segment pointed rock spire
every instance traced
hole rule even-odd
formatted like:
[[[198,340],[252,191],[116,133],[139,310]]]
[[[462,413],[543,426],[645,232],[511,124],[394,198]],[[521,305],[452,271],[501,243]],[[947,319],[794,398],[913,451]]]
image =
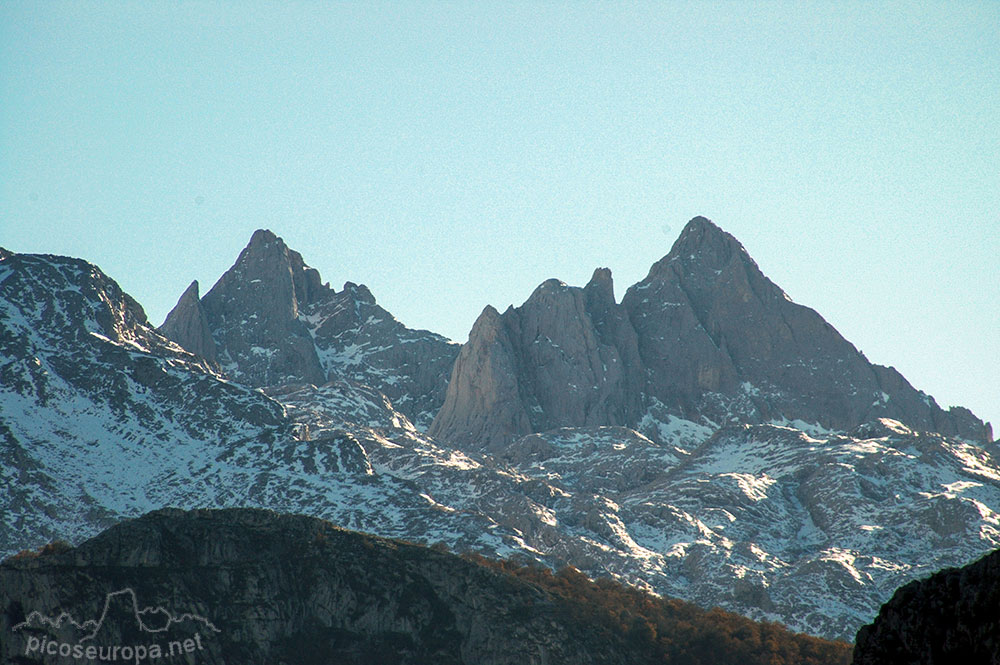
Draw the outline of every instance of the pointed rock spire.
[[[459,346],[432,332],[409,329],[378,305],[372,292],[364,285],[347,282],[340,293],[323,283],[318,272],[304,263],[302,255],[288,247],[279,236],[264,228],[254,232],[234,263],[199,302],[197,289],[189,289],[182,298],[184,305],[165,322],[166,330],[183,345],[198,347],[192,340],[201,336],[188,330],[190,321],[198,321],[198,307],[206,322],[205,344],[214,339],[215,358],[229,379],[257,387],[271,387],[289,384],[324,384],[328,381],[348,381],[367,385],[383,394],[419,428],[426,428],[443,402],[447,383]]]
[[[612,274],[610,268],[596,268],[590,280],[584,288],[588,302],[600,302],[604,306],[615,304],[614,289]]]
[[[721,270],[737,259],[757,266],[738,240],[705,217],[697,216],[688,222],[666,256],[652,266],[647,278],[664,274],[670,270],[703,271]]]
[[[305,265],[300,254],[288,248],[281,238],[268,230],[256,230],[235,263],[202,299],[201,304],[218,345],[219,360],[236,378],[257,386],[273,385],[295,380],[318,384],[325,383],[326,378],[308,330],[298,317],[302,308],[317,298],[325,288],[317,271]]]
[[[216,349],[209,324],[201,305],[199,297],[199,284],[195,279],[184,292],[159,329],[160,333],[172,340],[188,351],[212,361],[216,361]]]

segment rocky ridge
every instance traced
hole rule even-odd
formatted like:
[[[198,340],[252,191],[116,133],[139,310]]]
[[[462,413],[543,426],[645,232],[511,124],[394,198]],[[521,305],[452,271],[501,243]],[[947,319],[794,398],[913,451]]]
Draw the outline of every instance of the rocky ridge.
[[[467,343],[457,358],[443,406],[428,432],[473,449],[499,450],[515,436],[569,426],[625,425],[637,422],[641,412],[639,393],[641,374],[636,335],[615,304],[609,271],[599,268],[586,288],[570,287],[557,280],[549,280],[540,285],[520,308],[511,307],[502,315],[488,306],[475,323]]]
[[[150,326],[140,305],[94,265],[78,259],[41,255],[23,255],[0,250],[0,480],[3,490],[0,514],[0,550],[28,541],[89,535],[133,510],[138,498],[122,493],[121,480],[124,475],[138,488],[169,466],[203,465],[198,459],[207,453],[197,445],[208,440],[221,450],[248,441],[272,442],[278,438],[295,439],[298,427],[284,416],[284,407],[256,391],[224,380],[204,358],[193,355],[159,334]]]
[[[519,537],[475,512],[462,513],[436,502],[407,477],[377,472],[357,436],[365,437],[368,447],[406,451],[416,430],[379,392],[341,381],[318,388],[286,386],[276,394],[292,403],[294,394],[308,401],[289,408],[259,391],[227,380],[205,359],[186,351],[151,328],[141,307],[95,266],[80,260],[44,255],[22,255],[4,251],[0,256],[0,420],[0,555],[59,538],[79,540],[119,521],[167,505],[187,507],[261,506],[314,514],[357,529],[433,542],[448,534],[449,543],[464,550],[510,553],[518,549]],[[405,446],[370,432],[369,425],[391,427],[388,436],[404,440]]]
[[[378,305],[367,287],[347,282],[339,293],[322,282],[318,271],[306,265],[301,255],[268,230],[257,230],[234,264],[199,301],[197,283],[190,285],[160,328],[160,332],[191,352],[217,361],[226,375],[234,381],[260,388],[290,384],[322,385],[332,381],[352,382],[380,391],[418,427],[427,427],[443,400],[447,379],[459,346],[432,332],[408,329]]]
[[[593,576],[612,576],[633,584],[831,637],[851,637],[898,585],[943,566],[961,565],[997,546],[998,462],[989,451],[960,438],[925,432],[885,418],[844,432],[785,420],[746,427],[709,421],[650,399],[636,426],[557,427],[575,415],[551,401],[554,384],[531,367],[545,362],[563,381],[605,380],[627,391],[643,375],[612,367],[637,365],[628,330],[636,328],[611,295],[610,274],[600,269],[584,290],[551,282],[538,289],[533,306],[494,315],[493,331],[515,351],[503,356],[483,342],[484,367],[497,360],[497,380],[517,379],[512,395],[542,409],[525,410],[545,430],[481,451],[423,434],[384,392],[357,378],[384,376],[367,360],[357,362],[357,375],[319,385],[301,382],[266,387],[266,394],[228,381],[211,359],[190,354],[152,330],[137,304],[94,267],[76,259],[0,253],[1,339],[0,423],[5,428],[3,529],[0,544],[7,553],[58,537],[80,539],[112,523],[161,506],[259,506],[320,516],[351,528],[497,556],[520,555],[555,565],[571,563]],[[306,307],[315,279],[289,279],[298,320],[312,338],[324,321],[348,337],[364,330],[337,321],[359,322],[355,286]],[[610,404],[597,404],[579,390],[568,403],[593,420],[636,417],[635,404],[607,393]],[[136,382],[146,365],[169,368],[170,381]],[[359,344],[351,358],[367,359],[382,352]],[[197,312],[203,301],[189,288],[184,307]],[[550,336],[544,321],[549,310],[563,313]],[[540,339],[526,361],[517,349],[528,339]],[[585,362],[566,351],[579,341],[586,346]],[[249,363],[265,372],[284,365]],[[507,372],[503,358],[524,370]],[[51,384],[59,399],[45,397]]]
[[[880,417],[895,419],[915,429],[940,432],[980,443],[991,443],[991,428],[964,408],[941,409],[930,396],[913,388],[895,369],[872,364],[815,311],[795,303],[761,272],[739,241],[701,216],[689,222],[668,254],[653,266],[645,279],[629,288],[619,305],[614,302],[609,271],[598,270],[586,288],[569,287],[553,279],[543,283],[523,305],[500,314],[488,306],[477,321],[454,366],[444,403],[428,432],[458,445],[495,450],[521,435],[564,426],[626,425],[651,437],[669,443],[670,421],[678,418],[714,429],[732,423],[804,422],[843,432]]]

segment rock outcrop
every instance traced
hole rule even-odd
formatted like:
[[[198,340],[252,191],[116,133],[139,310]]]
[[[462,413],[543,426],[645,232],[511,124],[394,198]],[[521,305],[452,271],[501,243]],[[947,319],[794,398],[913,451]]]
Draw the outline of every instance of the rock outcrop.
[[[192,352],[217,361],[229,378],[252,387],[267,387],[305,383],[319,386],[331,381],[351,381],[380,391],[418,427],[427,427],[443,401],[448,377],[459,346],[432,332],[408,329],[378,305],[367,287],[347,282],[340,293],[323,283],[317,270],[306,265],[301,255],[268,230],[257,230],[234,264],[199,302],[196,284],[187,289],[159,331]]]
[[[194,280],[184,292],[176,305],[167,316],[159,331],[163,335],[176,342],[185,349],[210,361],[216,361],[216,349],[209,322],[200,301],[198,281]]]
[[[509,443],[514,437],[564,426],[617,425],[634,423],[640,415],[640,386],[639,357],[635,333],[615,301],[609,270],[599,268],[585,288],[570,287],[554,279],[543,282],[520,308],[510,308],[502,315],[488,305],[477,321],[455,364],[445,403],[429,431],[461,445],[491,450]]]
[[[429,432],[459,444],[493,451],[521,435],[563,426],[626,425],[664,441],[672,418],[715,427],[727,424],[801,421],[844,432],[879,417],[892,418],[920,430],[941,432],[984,444],[992,441],[990,428],[964,408],[941,409],[931,397],[914,389],[895,369],[873,365],[814,310],[795,303],[761,271],[740,243],[706,218],[692,218],[666,257],[655,263],[645,279],[629,288],[620,304],[615,304],[609,272],[599,269],[584,290],[550,280],[542,284],[520,308],[511,308],[500,317],[489,307],[479,319],[455,365],[444,403]]]
[[[882,608],[872,624],[863,627],[858,631],[853,660],[854,665],[882,665],[886,663],[910,663],[924,665],[949,665],[953,663],[997,663],[1000,659],[1000,565],[1000,550],[964,567],[944,570],[922,580],[912,582],[899,589]]]

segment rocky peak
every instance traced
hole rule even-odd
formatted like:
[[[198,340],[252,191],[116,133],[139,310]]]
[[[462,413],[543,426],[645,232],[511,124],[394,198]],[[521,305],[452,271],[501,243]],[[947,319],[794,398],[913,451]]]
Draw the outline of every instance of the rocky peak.
[[[467,343],[462,347],[454,364],[443,405],[432,422],[428,431],[432,436],[443,436],[465,444],[472,448],[489,448],[503,445],[516,436],[532,431],[532,426],[518,381],[517,352],[504,319],[510,312],[501,315],[493,306],[487,305],[474,324]]]
[[[654,263],[646,279],[663,274],[671,270],[679,271],[680,265],[700,264],[705,270],[717,270],[727,265],[736,257],[750,258],[737,239],[704,217],[698,216],[688,222],[666,256]]]
[[[201,301],[201,308],[214,340],[219,362],[232,377],[255,386],[274,385],[302,379],[317,385],[325,383],[326,378],[307,328],[298,318],[301,309],[319,297],[324,288],[317,271],[307,267],[300,254],[288,248],[280,237],[267,230],[257,230],[233,266],[224,274]]]
[[[293,318],[297,317],[300,309],[317,299],[323,288],[318,271],[306,265],[301,255],[287,246],[282,239],[269,230],[260,229],[255,232],[231,269],[227,271],[205,298],[212,301],[214,291],[219,290],[221,296],[233,296],[234,291],[245,290],[262,299],[261,304],[269,310],[269,314]]]
[[[252,235],[245,251],[258,250],[280,243],[284,244],[281,238],[268,229],[256,229]]]
[[[70,339],[88,345],[96,339],[116,343],[134,344],[139,347],[159,346],[168,343],[150,328],[143,307],[95,265],[80,259],[50,255],[22,254],[5,251],[0,261],[0,305],[30,311],[33,319],[37,314],[45,314],[36,322],[40,331],[54,340],[64,342]]]
[[[197,289],[190,286],[162,327],[164,333],[187,349],[216,360],[229,378],[258,388],[294,384],[322,385],[333,380],[367,385],[389,398],[394,406],[421,428],[427,427],[444,400],[444,390],[459,347],[437,334],[407,328],[379,305],[368,287],[348,281],[339,293],[322,281],[319,272],[307,265],[300,253],[289,248],[281,238],[267,229],[256,230],[232,266],[199,302]]]
[[[598,270],[587,288],[571,287],[554,278],[541,283],[522,306],[500,313],[488,306],[478,319],[454,366],[445,401],[429,432],[475,448],[497,449],[514,437],[563,426],[620,425],[636,415],[637,354],[634,333],[616,309],[609,270]]]
[[[368,305],[375,305],[376,301],[375,297],[367,286],[363,284],[356,284],[350,281],[346,281],[343,287],[343,291],[349,293],[354,300],[358,303]]]
[[[159,330],[163,335],[175,341],[185,349],[211,361],[216,361],[216,350],[209,323],[200,302],[198,281],[194,280],[184,292],[176,305],[167,316]]]
[[[481,313],[474,323],[470,335],[470,341],[473,337],[480,339],[492,341],[497,335],[501,333],[503,325],[501,314],[491,305],[486,305]]]
[[[596,268],[590,280],[584,288],[585,297],[588,303],[599,304],[604,309],[615,304],[614,289],[612,274],[609,268]]]
[[[641,427],[644,434],[655,437],[673,417],[716,426],[728,423],[798,420],[846,431],[878,416],[896,419],[915,429],[941,432],[984,443],[990,440],[990,429],[964,409],[941,410],[930,397],[918,392],[895,370],[874,366],[815,311],[791,301],[759,268],[736,238],[701,216],[690,220],[668,254],[653,266],[645,279],[629,289],[619,305],[615,303],[610,271],[599,268],[585,288],[571,287],[557,280],[544,281],[521,307],[508,309],[501,317],[506,342],[500,346],[477,343],[482,326],[470,336],[470,347],[483,352],[502,349],[509,357],[499,365],[516,372],[506,382],[491,378],[491,385],[517,386],[517,401],[535,432],[563,426],[618,425]],[[458,398],[445,401],[435,433],[468,441],[468,436],[443,423],[489,422],[489,415],[451,414],[453,406],[473,403]],[[486,389],[478,377],[454,374],[449,391]],[[493,447],[500,438],[495,432],[486,436]],[[454,370],[470,370],[477,365],[464,363]]]

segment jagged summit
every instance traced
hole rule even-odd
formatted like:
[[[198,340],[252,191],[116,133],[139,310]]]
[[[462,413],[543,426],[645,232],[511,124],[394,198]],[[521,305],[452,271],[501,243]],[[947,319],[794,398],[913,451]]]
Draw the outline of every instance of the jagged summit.
[[[257,229],[251,236],[248,248],[260,245],[267,245],[273,243],[280,243],[284,245],[283,240],[270,230],[268,229]]]
[[[263,297],[262,306],[268,309],[268,313],[295,319],[300,309],[322,297],[329,287],[323,284],[318,271],[306,265],[301,255],[287,246],[282,239],[269,230],[260,229],[255,231],[246,247],[242,250],[233,267],[224,274],[206,296],[206,301],[213,302],[215,292],[223,300],[234,295],[232,291],[244,289],[253,294],[249,297]]]
[[[494,330],[499,327],[501,319],[501,314],[491,305],[486,305],[481,313],[477,318],[473,325],[473,330],[481,332],[488,330]]]
[[[189,286],[161,328],[161,332],[194,353],[216,361],[230,378],[258,388],[304,383],[319,386],[332,381],[348,381],[367,385],[382,393],[419,427],[426,427],[444,399],[445,384],[458,348],[439,335],[407,328],[380,306],[368,287],[347,280],[339,293],[322,281],[319,271],[307,265],[300,253],[288,247],[281,237],[269,230],[258,229],[232,265],[201,300]]]
[[[599,269],[587,288],[573,287],[553,278],[541,283],[522,306],[509,308],[501,315],[488,306],[477,320],[454,365],[445,401],[428,432],[473,448],[499,449],[514,437],[560,427],[580,425],[624,425],[637,416],[637,353],[634,336],[613,300],[609,271]]]
[[[301,310],[319,297],[324,288],[318,272],[306,266],[300,254],[288,248],[278,236],[267,230],[257,230],[234,264],[224,273],[200,303],[215,343],[218,360],[228,374],[251,385],[260,386],[288,383],[296,379],[319,385],[326,382],[326,377],[306,326],[298,318]]]
[[[794,303],[765,276],[737,239],[704,217],[696,217],[687,224],[668,254],[654,265],[645,279],[629,288],[619,305],[614,302],[610,271],[598,269],[584,290],[547,279],[522,306],[504,312],[502,343],[479,344],[476,328],[456,364],[447,398],[430,432],[445,438],[494,448],[523,432],[525,421],[535,433],[556,426],[628,425],[655,439],[670,440],[676,433],[675,420],[716,428],[724,424],[802,421],[845,432],[878,417],[893,418],[916,430],[937,431],[983,443],[991,441],[990,428],[962,408],[943,410],[930,397],[914,389],[896,370],[871,364],[814,310]],[[456,393],[469,389],[477,395],[476,404],[504,404],[503,416],[490,426],[491,413],[457,414],[453,410],[474,405]],[[594,408],[592,398],[607,394],[609,408]],[[461,422],[477,422],[476,433],[461,430]],[[495,370],[509,367],[514,375],[500,380]],[[508,387],[508,395],[491,394],[498,385]],[[491,367],[488,380],[476,372]],[[512,409],[523,415],[511,419]]]
[[[613,300],[609,273],[599,269],[585,288],[554,283],[534,301],[501,312],[486,307],[456,364],[459,347],[431,334],[404,328],[357,283],[298,301],[299,316],[329,382],[319,388],[302,381],[254,391],[151,330],[140,308],[94,266],[79,260],[4,254],[0,269],[0,488],[0,553],[35,546],[55,537],[78,541],[112,522],[160,506],[266,506],[303,511],[377,533],[505,556],[518,552],[540,561],[578,566],[590,577],[610,575],[709,606],[721,606],[826,635],[849,636],[875,613],[894,586],[943,566],[958,565],[999,546],[1000,464],[992,447],[969,444],[986,427],[965,409],[942,410],[893,370],[869,364],[847,342],[837,343],[818,314],[760,290],[763,280],[742,260],[714,270],[677,267],[634,286],[620,305]],[[274,370],[286,348],[256,337],[261,304],[247,297],[223,319],[208,319],[212,335],[241,330],[251,355],[234,359],[239,371]],[[456,367],[439,428],[469,436],[459,448],[414,430],[393,408],[428,419],[444,398],[445,371]],[[266,235],[248,259],[271,255]],[[193,284],[183,300],[188,306],[203,305]],[[262,286],[232,282],[234,299],[244,290]],[[925,431],[951,428],[966,440]],[[21,562],[36,577],[31,559]]]
[[[613,283],[612,271],[606,267],[597,267],[594,271],[588,285],[593,284],[603,284],[612,285]]]

